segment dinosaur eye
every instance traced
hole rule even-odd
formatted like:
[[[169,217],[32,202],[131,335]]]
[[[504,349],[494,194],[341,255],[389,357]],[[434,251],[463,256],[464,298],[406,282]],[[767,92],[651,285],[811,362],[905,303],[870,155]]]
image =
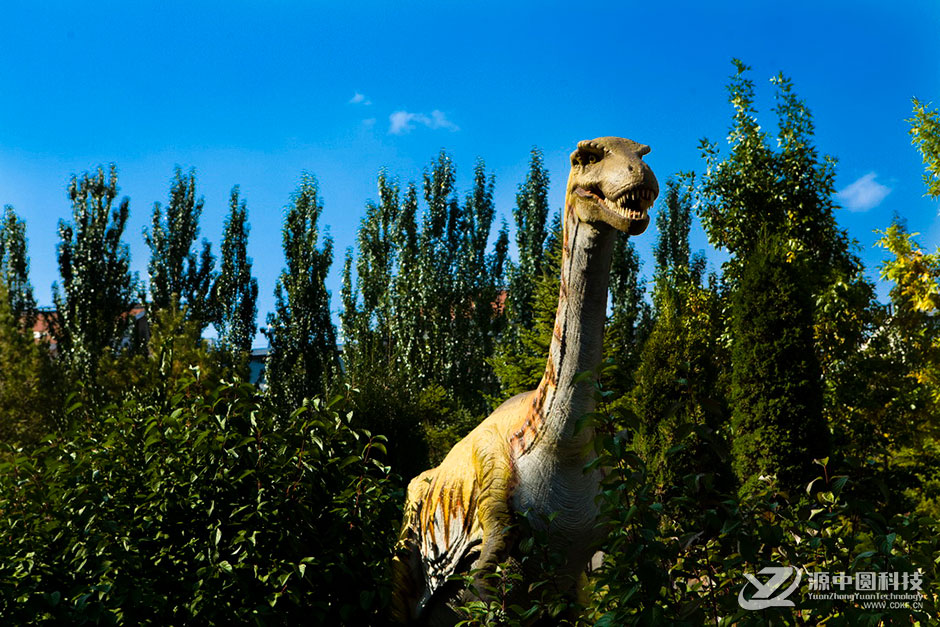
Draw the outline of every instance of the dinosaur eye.
[[[595,164],[603,158],[603,154],[595,150],[584,147],[579,147],[571,156],[572,166],[582,167]]]

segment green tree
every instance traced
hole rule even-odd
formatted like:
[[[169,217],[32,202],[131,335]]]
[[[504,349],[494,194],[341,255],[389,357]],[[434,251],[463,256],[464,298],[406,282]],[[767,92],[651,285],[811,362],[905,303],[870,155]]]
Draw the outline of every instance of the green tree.
[[[827,456],[829,435],[822,413],[823,404],[820,367],[814,348],[813,325],[813,297],[805,278],[806,269],[798,259],[792,259],[786,246],[768,236],[746,260],[739,287],[733,297],[732,385],[731,389],[734,469],[745,491],[753,489],[759,476],[775,474],[785,489],[798,490],[814,477],[813,460]]]
[[[925,104],[914,98],[913,103],[914,116],[907,121],[911,124],[910,133],[912,137],[912,142],[918,149],[922,155],[926,171],[923,176],[928,195],[935,198],[940,197],[940,111],[930,108],[930,104]]]
[[[534,295],[536,279],[542,275],[547,263],[545,241],[548,235],[547,222],[549,211],[548,196],[550,180],[548,172],[544,165],[542,152],[534,146],[530,154],[529,170],[524,182],[519,185],[513,215],[516,226],[515,236],[518,253],[518,262],[510,268],[510,287],[507,301],[511,323],[527,329],[534,315],[532,300]]]
[[[268,327],[264,331],[270,347],[265,373],[268,393],[276,406],[288,409],[301,406],[303,399],[324,394],[333,385],[339,369],[335,330],[330,317],[330,295],[324,283],[333,259],[333,240],[327,235],[320,248],[318,222],[323,209],[319,196],[317,181],[312,175],[304,174],[288,208],[282,233],[286,267],[281,273],[275,289],[276,309],[267,319]]]
[[[545,241],[544,257],[541,274],[535,278],[532,293],[532,320],[527,327],[513,321],[514,328],[508,332],[513,335],[502,340],[490,361],[501,384],[501,396],[493,401],[499,401],[516,394],[535,389],[544,373],[553,331],[560,290],[560,272],[562,253],[562,232],[561,213],[556,213],[552,219],[549,234]]]
[[[513,213],[518,261],[507,260],[505,270],[507,289],[505,299],[505,321],[490,361],[500,384],[500,392],[492,400],[501,400],[516,393],[533,389],[538,383],[543,372],[557,303],[561,252],[561,214],[556,214],[549,226],[549,174],[544,166],[542,152],[534,146],[530,153],[529,168],[525,180],[519,184]]]
[[[23,328],[21,317],[12,309],[4,277],[0,276],[0,374],[0,442],[16,445],[27,445],[34,444],[55,427],[59,426],[61,389],[54,371],[47,342],[35,342],[29,328]]]
[[[464,312],[458,312],[456,264],[459,255],[461,239],[460,227],[463,223],[462,208],[458,200],[456,185],[456,167],[449,155],[442,151],[423,172],[423,193],[426,204],[418,237],[418,292],[416,296],[421,309],[423,340],[419,345],[421,362],[425,366],[418,372],[420,385],[427,388],[433,381],[447,389],[454,377],[457,366],[454,356],[459,347],[453,344],[454,318]]]
[[[499,277],[495,275],[504,263],[507,243],[504,237],[498,236],[492,253],[488,253],[488,244],[495,212],[493,195],[495,176],[487,174],[484,161],[479,158],[475,166],[473,187],[465,199],[463,210],[465,236],[455,268],[455,302],[452,332],[456,350],[453,357],[455,364],[454,375],[448,386],[459,400],[476,413],[483,413],[487,407],[486,398],[498,390],[498,382],[488,361],[494,350],[494,340],[502,330],[504,319],[499,309],[500,293]]]
[[[168,308],[174,293],[178,296],[180,304],[204,327],[209,321],[209,312],[207,307],[214,266],[210,243],[204,239],[202,243],[202,252],[198,256],[193,247],[199,233],[199,221],[204,205],[204,199],[196,196],[196,178],[194,169],[185,174],[178,167],[171,182],[169,201],[165,209],[158,203],[154,204],[151,230],[144,230],[144,238],[151,252],[148,266],[151,300],[155,309]]]
[[[28,624],[42,621],[58,624],[106,623],[112,625],[273,624],[380,625],[389,598],[388,561],[401,516],[402,484],[383,461],[386,438],[363,430],[342,395],[328,403],[318,398],[286,416],[272,409],[249,383],[232,383],[206,390],[195,371],[185,369],[169,390],[170,404],[156,406],[131,399],[99,409],[87,423],[30,452],[0,446],[0,621],[6,624]]]
[[[782,75],[775,76],[778,127],[775,151],[758,121],[754,100],[754,83],[746,76],[750,68],[738,60],[734,60],[736,71],[728,88],[734,111],[733,124],[729,135],[730,153],[723,157],[716,144],[703,141],[701,148],[707,166],[699,190],[699,214],[711,245],[730,252],[731,258],[725,265],[724,276],[733,287],[740,273],[742,261],[753,250],[762,234],[779,235],[792,255],[800,254],[809,265],[814,294],[832,281],[834,272],[852,276],[860,263],[849,251],[849,238],[836,224],[834,194],[835,160],[828,156],[820,157],[813,141],[815,128],[811,113],[804,102],[794,93],[791,81]]]
[[[107,174],[101,166],[96,173],[85,173],[80,178],[73,176],[69,185],[69,195],[72,205],[72,223],[59,221],[58,263],[63,286],[54,285],[53,290],[59,318],[59,327],[56,331],[58,349],[72,367],[73,372],[83,378],[94,375],[99,357],[107,347],[119,348],[124,339],[129,320],[127,314],[134,302],[137,280],[131,273],[129,248],[121,239],[129,214],[129,199],[125,197],[114,207],[118,192],[116,167],[112,164]]]
[[[366,214],[361,220],[357,238],[356,277],[355,286],[352,277],[353,251],[348,249],[343,274],[343,311],[341,317],[347,349],[345,363],[347,371],[358,385],[364,378],[387,371],[398,358],[392,332],[397,306],[394,287],[397,260],[401,243],[395,233],[399,216],[400,192],[398,184],[388,179],[383,169],[378,176],[379,203],[369,201],[366,206]]]
[[[635,247],[628,237],[623,236],[616,240],[612,257],[610,283],[610,309],[605,332],[605,359],[613,368],[605,379],[605,387],[619,395],[628,392],[632,387],[642,345],[649,333],[652,322],[652,313],[649,305],[644,299],[645,290],[640,276],[641,262]]]
[[[151,312],[148,319],[149,327],[146,350],[105,355],[101,360],[96,385],[104,398],[116,404],[135,402],[164,411],[179,399],[173,396],[178,393],[184,381],[188,383],[188,393],[207,392],[215,388],[232,372],[226,365],[226,359],[201,338],[202,326],[189,315],[185,308],[180,306],[177,295],[173,294],[168,306]],[[196,374],[195,380],[189,382],[192,372]]]
[[[849,417],[842,402],[874,363],[863,359],[876,328],[878,313],[873,303],[874,291],[846,233],[836,225],[834,191],[835,159],[821,156],[814,144],[814,122],[807,105],[795,94],[791,81],[781,75],[775,76],[777,131],[773,142],[758,123],[753,83],[747,76],[749,68],[735,59],[736,72],[729,85],[730,101],[734,108],[734,119],[729,137],[730,149],[727,155],[721,155],[716,145],[704,141],[702,148],[707,167],[698,190],[700,215],[711,244],[730,252],[730,260],[724,264],[723,280],[731,294],[730,306],[744,301],[735,299],[746,264],[751,263],[765,237],[782,247],[785,262],[798,264],[803,272],[801,279],[809,293],[814,338],[811,346],[824,381],[822,403],[826,420],[836,428],[844,428]],[[730,327],[722,335],[732,347],[739,337]],[[738,319],[737,312],[725,318]]]
[[[396,221],[396,225],[392,234],[398,251],[398,269],[393,285],[392,299],[395,304],[396,314],[390,321],[392,342],[398,356],[395,369],[402,374],[399,385],[415,386],[420,384],[421,377],[418,372],[422,369],[421,348],[424,333],[423,328],[422,304],[418,297],[420,288],[420,265],[421,259],[418,236],[418,189],[413,183],[409,183],[404,192]]]
[[[692,201],[690,190],[691,177],[667,180],[663,203],[656,214],[657,240],[653,250],[656,263],[654,277],[652,327],[639,355],[635,373],[636,386],[630,397],[640,425],[633,446],[644,457],[659,485],[671,487],[687,473],[702,472],[720,473],[722,463],[715,449],[722,446],[717,434],[721,426],[723,390],[719,387],[720,365],[724,360],[718,340],[721,331],[719,296],[714,285],[703,286],[704,258],[690,255],[689,237]],[[702,436],[709,433],[716,437],[705,441]],[[672,456],[667,464],[667,451]]]
[[[882,278],[892,283],[890,294],[891,306],[879,320],[879,325],[864,353],[867,378],[857,382],[856,398],[846,398],[846,405],[849,410],[845,421],[851,429],[853,452],[859,449],[863,459],[871,459],[882,474],[897,484],[910,486],[896,505],[899,511],[908,511],[912,505],[922,512],[934,516],[940,514],[940,397],[940,321],[936,315],[940,307],[940,250],[930,253],[925,251],[897,217],[877,244],[891,253],[881,267]]]
[[[237,185],[232,190],[230,198],[230,213],[225,223],[221,248],[221,265],[219,273],[212,286],[211,299],[214,314],[213,321],[218,331],[220,343],[226,350],[245,355],[250,349],[256,330],[255,324],[257,313],[256,305],[258,290],[257,280],[251,276],[252,262],[247,253],[247,244],[250,227],[247,220],[247,207],[245,201],[239,199],[239,189]]]
[[[27,253],[26,222],[18,217],[12,206],[6,205],[0,220],[0,280],[6,283],[9,302],[14,318],[22,324],[29,325],[36,308],[32,285],[29,280],[29,258]]]

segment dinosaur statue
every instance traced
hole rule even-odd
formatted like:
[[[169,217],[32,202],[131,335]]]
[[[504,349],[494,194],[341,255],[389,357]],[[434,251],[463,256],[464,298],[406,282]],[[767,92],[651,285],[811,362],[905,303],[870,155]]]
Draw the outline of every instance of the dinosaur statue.
[[[659,192],[657,179],[642,158],[650,148],[625,138],[605,137],[580,142],[572,155],[566,194],[559,302],[545,372],[536,390],[510,397],[453,448],[440,465],[414,478],[408,486],[405,519],[393,563],[392,618],[398,622],[437,625],[453,624],[460,618],[453,607],[484,593],[462,590],[460,581],[448,581],[449,577],[474,571],[484,574],[511,556],[513,540],[508,529],[518,513],[530,512],[529,520],[544,523],[552,513],[548,542],[566,558],[564,578],[573,587],[590,560],[596,538],[597,496],[602,471],[585,472],[584,467],[593,457],[591,428],[575,429],[578,419],[595,408],[592,382],[576,379],[577,374],[595,368],[601,361],[612,249],[618,231],[638,236],[649,224],[648,211]]]

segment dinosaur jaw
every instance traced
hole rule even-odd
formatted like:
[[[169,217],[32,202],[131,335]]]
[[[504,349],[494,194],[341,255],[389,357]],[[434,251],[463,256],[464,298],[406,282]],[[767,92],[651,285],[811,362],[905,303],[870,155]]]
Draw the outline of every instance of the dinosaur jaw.
[[[646,230],[650,220],[648,212],[657,196],[657,190],[649,187],[641,186],[630,188],[615,196],[607,197],[599,190],[592,190],[578,186],[572,191],[579,198],[578,207],[579,218],[583,221],[591,223],[602,222],[631,235],[638,235]]]

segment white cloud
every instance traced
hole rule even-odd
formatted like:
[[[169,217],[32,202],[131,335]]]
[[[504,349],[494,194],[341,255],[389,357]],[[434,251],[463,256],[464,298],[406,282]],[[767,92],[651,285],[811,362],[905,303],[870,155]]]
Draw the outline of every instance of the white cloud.
[[[838,192],[838,198],[847,209],[854,212],[865,212],[879,205],[892,190],[888,187],[875,181],[876,173],[870,172]]]
[[[372,104],[370,100],[369,101],[363,93],[356,92],[354,96],[349,100],[349,103],[354,104],[362,104],[367,106]]]
[[[432,129],[447,129],[453,131],[459,130],[458,126],[449,120],[443,112],[438,110],[434,110],[428,115],[421,113],[413,113],[405,111],[396,111],[389,116],[390,125],[389,130],[389,134],[405,134],[413,130],[416,124],[420,124]]]
[[[376,122],[376,118],[370,118],[362,120],[362,126],[367,129],[369,129],[373,128]]]

